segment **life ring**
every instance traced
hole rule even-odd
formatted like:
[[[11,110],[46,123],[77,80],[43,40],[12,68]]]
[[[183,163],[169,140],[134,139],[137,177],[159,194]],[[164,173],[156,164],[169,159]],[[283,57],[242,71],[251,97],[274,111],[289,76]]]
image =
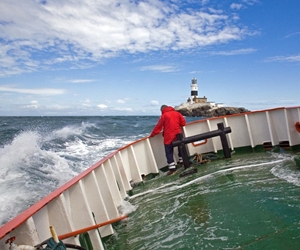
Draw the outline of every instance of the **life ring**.
[[[299,134],[300,132],[300,122],[296,122],[295,125],[296,130]]]

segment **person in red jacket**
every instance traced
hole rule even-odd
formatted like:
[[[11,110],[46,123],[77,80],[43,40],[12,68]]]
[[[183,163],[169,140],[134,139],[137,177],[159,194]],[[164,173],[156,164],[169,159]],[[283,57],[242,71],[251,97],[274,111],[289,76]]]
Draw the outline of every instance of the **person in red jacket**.
[[[156,125],[150,135],[150,137],[152,137],[158,134],[163,131],[164,142],[165,152],[169,169],[168,175],[176,171],[176,166],[174,162],[173,153],[173,149],[172,142],[177,139],[177,134],[181,133],[181,127],[186,125],[186,122],[183,116],[172,107],[166,105],[162,105],[161,110],[162,114]],[[179,151],[179,162],[182,163],[182,158]]]

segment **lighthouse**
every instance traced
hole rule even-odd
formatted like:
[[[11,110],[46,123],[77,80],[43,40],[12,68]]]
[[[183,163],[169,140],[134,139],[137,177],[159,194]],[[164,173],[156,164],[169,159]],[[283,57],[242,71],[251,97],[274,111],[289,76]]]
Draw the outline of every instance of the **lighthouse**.
[[[198,97],[198,88],[197,79],[195,78],[192,79],[191,88],[191,94],[189,98],[187,99],[187,103],[190,104],[201,104],[205,105],[212,104],[211,102],[209,103],[207,102],[207,98],[205,96],[201,97]]]
[[[198,88],[197,79],[195,78],[192,79],[191,88],[191,95],[190,99],[191,103],[194,103],[196,99],[198,96]]]

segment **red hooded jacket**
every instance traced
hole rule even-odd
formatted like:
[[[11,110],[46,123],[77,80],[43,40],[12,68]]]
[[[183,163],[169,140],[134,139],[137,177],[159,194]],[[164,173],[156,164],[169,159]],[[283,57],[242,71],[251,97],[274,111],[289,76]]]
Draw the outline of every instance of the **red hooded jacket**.
[[[181,127],[186,125],[186,122],[183,116],[172,107],[168,106],[162,110],[162,115],[150,135],[150,137],[154,136],[158,134],[163,130],[164,142],[164,144],[170,144],[176,139],[176,135],[180,133],[181,133]]]

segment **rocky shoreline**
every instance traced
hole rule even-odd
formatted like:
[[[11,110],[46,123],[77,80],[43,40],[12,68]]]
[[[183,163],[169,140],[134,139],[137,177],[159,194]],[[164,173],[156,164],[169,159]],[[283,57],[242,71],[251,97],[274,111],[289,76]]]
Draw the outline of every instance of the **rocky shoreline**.
[[[174,108],[184,116],[191,117],[214,117],[228,115],[243,113],[248,112],[250,111],[242,107],[215,107],[210,105],[198,104],[192,104],[190,105],[183,105],[177,106]]]

